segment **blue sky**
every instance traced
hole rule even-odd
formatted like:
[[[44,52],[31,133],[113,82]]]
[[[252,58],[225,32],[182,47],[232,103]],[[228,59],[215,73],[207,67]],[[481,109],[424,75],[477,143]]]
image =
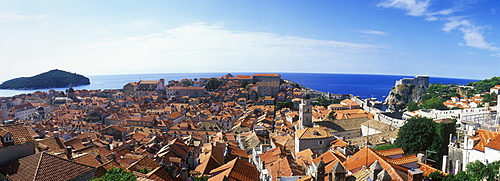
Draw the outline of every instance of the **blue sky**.
[[[309,1],[287,0],[280,1],[258,0],[248,1],[244,0],[154,1],[50,1],[10,1],[0,0],[0,53],[2,65],[1,81],[21,76],[30,76],[56,68],[87,75],[164,73],[199,72],[304,72],[409,75],[483,79],[498,75],[500,64],[500,2],[493,0],[380,0],[371,1],[351,0],[325,0]]]

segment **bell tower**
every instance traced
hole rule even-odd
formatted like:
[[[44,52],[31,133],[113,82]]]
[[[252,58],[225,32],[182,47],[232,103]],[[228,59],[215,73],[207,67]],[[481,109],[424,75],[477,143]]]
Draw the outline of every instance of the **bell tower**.
[[[310,95],[306,94],[305,93],[302,97],[302,100],[300,104],[299,105],[299,130],[305,129],[307,127],[313,127],[312,118],[312,106],[310,98]]]

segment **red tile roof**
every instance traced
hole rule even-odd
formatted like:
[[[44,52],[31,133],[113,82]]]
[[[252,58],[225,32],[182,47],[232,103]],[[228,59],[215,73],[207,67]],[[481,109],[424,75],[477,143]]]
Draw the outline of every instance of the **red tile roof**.
[[[219,181],[225,179],[223,178],[228,178],[228,180],[258,180],[260,174],[255,165],[253,165],[242,159],[238,158],[237,158],[217,168],[214,169],[209,173],[213,176],[207,180],[212,181]]]
[[[68,160],[43,152],[31,155],[10,163],[1,167],[0,170],[1,173],[13,180],[30,180],[45,181],[64,180],[68,180],[90,172],[94,172],[94,168],[86,165],[81,164]]]
[[[16,124],[14,125],[4,126],[0,127],[0,130],[2,130],[1,134],[5,134],[4,136],[9,133],[11,134],[15,145],[28,143],[32,142],[36,142],[35,141],[30,132],[28,129],[32,129],[21,124]],[[0,148],[2,145],[0,141],[0,143]]]
[[[300,139],[318,139],[325,138],[334,137],[334,135],[328,132],[326,127],[311,127],[313,128],[308,128],[300,130],[296,132],[296,137],[298,137]]]

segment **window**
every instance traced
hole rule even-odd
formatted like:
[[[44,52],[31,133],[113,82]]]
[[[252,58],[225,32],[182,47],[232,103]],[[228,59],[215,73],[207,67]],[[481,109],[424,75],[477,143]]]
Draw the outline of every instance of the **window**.
[[[324,144],[323,143],[323,140],[319,140],[318,143],[320,145]]]
[[[9,134],[4,137],[4,142],[13,142],[13,140],[12,135]]]

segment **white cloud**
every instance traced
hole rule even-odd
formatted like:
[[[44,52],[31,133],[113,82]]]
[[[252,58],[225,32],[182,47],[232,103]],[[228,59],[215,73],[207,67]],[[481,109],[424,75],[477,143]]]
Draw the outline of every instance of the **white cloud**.
[[[329,72],[333,71],[330,66],[341,66],[345,69],[354,69],[360,65],[370,65],[370,55],[384,49],[384,45],[361,44],[347,42],[313,39],[294,36],[282,36],[275,33],[226,30],[222,24],[193,23],[180,27],[167,30],[163,32],[125,38],[119,40],[105,41],[92,45],[82,47],[85,51],[94,53],[78,58],[96,61],[104,67],[127,67],[137,69],[147,66],[152,66],[156,68],[165,67],[178,72],[207,71],[250,71],[254,70],[265,71],[290,71]],[[111,60],[120,60],[119,64],[108,64],[108,62],[117,62]]]
[[[288,48],[294,49],[311,48],[336,48],[359,49],[373,49],[380,48],[381,46],[365,44],[360,44],[336,41],[330,41],[305,38],[290,36],[281,36],[274,33],[235,31],[225,30],[223,26],[219,24],[209,25],[202,23],[196,23],[181,27],[168,30],[162,33],[158,33],[140,36],[126,38],[118,41],[106,42],[86,47],[86,48],[97,47],[102,48],[125,49],[131,48],[136,49],[142,49],[159,48],[163,50],[219,50],[236,49],[243,50],[247,49]]]
[[[429,2],[430,0],[421,1],[417,0],[385,0],[377,5],[377,6],[387,8],[393,8],[406,10],[409,11],[405,14],[412,16],[422,16],[428,14],[427,10],[429,6]]]
[[[488,50],[493,51],[500,51],[500,48],[496,47],[495,47],[490,43],[486,42],[484,35],[484,29],[488,28],[475,25],[468,20],[464,19],[462,18],[464,17],[449,17],[443,28],[443,31],[450,32],[453,30],[457,30],[463,34],[463,40],[466,42],[459,45],[463,45],[480,49]]]
[[[450,15],[455,12],[455,10],[451,8],[438,11],[434,12],[435,11],[430,11],[429,9],[431,5],[429,0],[385,0],[380,3],[376,5],[379,7],[388,8],[392,8],[405,10],[407,11],[406,15],[408,15],[418,17],[424,16],[426,21],[435,21],[441,19],[438,17]]]
[[[370,35],[388,35],[388,33],[380,31],[370,30],[360,30],[362,31],[357,31],[360,33]]]
[[[500,53],[495,53],[490,55],[493,57],[500,57]]]
[[[451,16],[456,11],[452,8],[446,9],[434,12],[430,11],[429,9],[431,5],[429,0],[385,0],[377,5],[380,7],[402,9],[407,11],[407,15],[419,17],[424,16],[426,21],[431,21],[442,20],[446,22],[442,30],[449,33],[454,30],[458,30],[462,35],[462,37],[465,43],[459,43],[459,45],[467,46],[475,48],[487,50],[492,51],[500,51],[500,48],[494,46],[486,41],[484,35],[484,29],[486,29],[486,26],[480,26],[474,25],[471,21],[466,19],[462,16]]]
[[[27,20],[41,19],[49,17],[49,15],[25,15],[21,14],[16,11],[9,11],[7,12],[0,12],[0,22],[13,22]]]

